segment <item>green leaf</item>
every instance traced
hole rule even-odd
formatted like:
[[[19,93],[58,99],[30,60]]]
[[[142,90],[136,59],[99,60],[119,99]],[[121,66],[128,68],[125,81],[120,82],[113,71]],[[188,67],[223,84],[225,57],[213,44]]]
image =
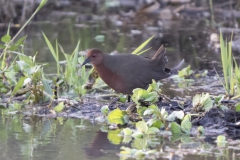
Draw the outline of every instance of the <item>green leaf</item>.
[[[65,105],[64,107],[64,102],[60,102],[57,106],[54,107],[54,111],[59,112],[60,112],[64,109]]]
[[[158,94],[155,92],[150,92],[150,93],[146,90],[139,88],[137,88],[133,90],[132,100],[139,106],[142,104],[138,101],[140,101],[155,103],[157,100],[158,102]]]
[[[151,47],[149,48],[144,50],[136,54],[137,55],[141,55],[141,54],[146,52],[150,50],[151,49],[153,48]]]
[[[136,123],[136,126],[137,130],[145,134],[146,132],[147,134],[148,128],[147,123],[143,121],[140,121]]]
[[[122,130],[125,136],[129,136],[132,135],[132,131],[133,132],[130,128],[126,128]]]
[[[171,130],[173,134],[181,134],[182,133],[181,128],[181,126],[175,122],[172,122],[171,125]]]
[[[47,37],[44,33],[43,31],[42,33],[43,35],[46,43],[55,60],[57,61],[55,62],[58,62],[58,58],[56,53],[51,43]]]
[[[123,143],[125,143],[126,144],[131,142],[132,141],[132,137],[130,136],[124,136],[122,142]]]
[[[131,145],[132,148],[135,148],[139,150],[143,150],[147,148],[148,146],[148,138],[145,136],[141,137],[143,138],[135,138],[132,144]]]
[[[24,39],[25,40],[27,36],[25,36],[21,38],[8,49],[12,51],[13,51],[17,50],[20,46],[21,45],[25,44],[24,43]]]
[[[207,96],[203,98],[205,98],[204,101],[203,105],[203,109],[206,111],[210,110],[213,106],[213,99],[212,101],[209,95],[209,93],[208,93],[204,96]]]
[[[226,137],[222,135],[220,135],[216,138],[218,139],[216,140],[221,142],[222,141],[226,141]]]
[[[163,84],[159,82],[158,83],[153,79],[152,78],[152,83],[148,85],[150,86],[148,87],[147,91],[150,92],[156,91],[157,92],[161,92],[161,89],[159,87]]]
[[[222,135],[220,135],[218,136],[216,142],[217,140],[217,146],[221,147],[225,147],[226,145],[226,141],[227,143],[226,138],[226,137]]]
[[[119,135],[121,131],[120,129],[115,129],[117,130],[109,130],[108,133],[107,137],[109,141],[113,144],[118,145],[122,142],[122,137],[119,136]]]
[[[137,112],[139,116],[143,116],[145,112],[145,110],[149,109],[146,107],[139,107],[137,110]]]
[[[127,96],[126,95],[122,95],[122,93],[119,97],[119,101],[123,103],[127,100]]]
[[[28,36],[25,36],[19,39],[18,40],[15,44],[15,45],[19,46],[24,44],[24,42],[27,37]]]
[[[192,141],[189,135],[184,134],[184,135],[181,136],[181,142],[184,143],[188,143],[188,144],[192,142]]]
[[[190,121],[188,120],[190,119],[184,119],[181,123],[181,129],[186,133],[190,133],[190,132],[192,125]]]
[[[133,54],[137,54],[150,42],[154,36],[151,37],[144,42],[137,48],[131,53]]]
[[[154,127],[150,127],[147,132],[147,134],[155,134],[160,133],[160,130],[158,128]]]
[[[142,132],[138,131],[134,132],[132,135],[132,137],[137,138],[143,138],[144,134]]]
[[[147,123],[149,127],[152,127],[161,128],[162,124],[162,122],[158,119],[149,119]]]
[[[19,59],[27,64],[32,67],[36,64],[33,63],[33,58],[29,56],[24,56],[26,55],[23,56],[19,56]]]
[[[2,42],[5,43],[9,43],[11,40],[11,36],[7,34],[8,35],[4,35],[1,39]]]
[[[121,109],[116,109],[112,111],[108,114],[108,117],[107,117],[110,124],[111,124],[115,123],[113,124],[119,124],[121,125],[125,124],[124,119],[125,114],[126,116],[126,112],[124,111],[119,110]]]
[[[25,77],[21,77],[14,88],[11,94],[14,95],[21,89],[24,83],[24,80],[27,78]]]
[[[44,87],[44,91],[50,96],[54,95],[53,94],[51,86],[49,84],[47,79],[42,79],[43,87]]]
[[[179,70],[178,76],[181,78],[186,78],[190,76],[193,72],[191,69],[191,68],[190,64],[189,66],[185,68],[180,71]]]
[[[96,35],[94,39],[98,42],[104,42],[105,38],[105,36],[103,35],[97,35],[97,37]]]
[[[12,83],[13,81],[15,85],[17,83],[16,76],[17,72],[16,72],[13,70],[8,70],[10,71],[5,71],[4,73],[8,80],[12,81]]]

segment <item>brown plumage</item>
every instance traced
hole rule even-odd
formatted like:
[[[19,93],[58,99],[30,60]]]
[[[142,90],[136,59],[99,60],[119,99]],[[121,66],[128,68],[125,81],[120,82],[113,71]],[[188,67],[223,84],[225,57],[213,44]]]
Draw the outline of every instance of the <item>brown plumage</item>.
[[[93,49],[89,50],[87,54],[87,58],[82,65],[91,62],[94,67],[102,79],[106,84],[117,92],[128,94],[132,94],[132,90],[136,88],[143,88],[143,89],[147,88],[148,84],[152,83],[152,79],[159,80],[169,77],[171,70],[164,67],[167,62],[167,58],[165,55],[166,50],[162,45],[151,59],[140,56],[131,54],[122,54],[112,55],[104,54],[101,50],[97,49]]]

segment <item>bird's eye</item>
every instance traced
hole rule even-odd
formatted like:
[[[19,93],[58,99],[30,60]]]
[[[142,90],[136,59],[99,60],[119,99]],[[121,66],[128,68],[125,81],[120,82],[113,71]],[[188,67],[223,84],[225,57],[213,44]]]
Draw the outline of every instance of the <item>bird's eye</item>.
[[[91,56],[95,58],[96,56],[95,55]]]

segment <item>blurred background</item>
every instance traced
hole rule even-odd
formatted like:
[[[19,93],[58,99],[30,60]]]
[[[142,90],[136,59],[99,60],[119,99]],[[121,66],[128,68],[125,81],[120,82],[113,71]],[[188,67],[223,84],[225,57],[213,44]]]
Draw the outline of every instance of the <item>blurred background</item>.
[[[239,21],[240,14],[239,10],[240,4],[240,0],[137,0],[49,0],[45,6],[38,13],[20,36],[28,35],[25,51],[28,54],[33,55],[37,52],[39,52],[37,60],[41,62],[52,62],[53,58],[50,54],[41,32],[45,33],[52,43],[57,39],[64,49],[65,53],[72,53],[79,39],[81,42],[81,50],[85,50],[91,48],[98,48],[107,53],[115,51],[127,53],[130,53],[143,42],[150,37],[154,35],[154,39],[149,43],[148,47],[153,47],[145,56],[152,56],[162,43],[167,49],[170,67],[174,66],[183,59],[195,69],[211,69],[219,67],[218,63],[220,59],[219,50],[219,34],[220,30],[226,35],[231,35],[232,31],[234,32],[234,49],[237,55],[239,49],[238,45]],[[0,0],[0,36],[6,35],[8,24],[11,24],[11,35],[13,36],[36,9],[41,0]]]

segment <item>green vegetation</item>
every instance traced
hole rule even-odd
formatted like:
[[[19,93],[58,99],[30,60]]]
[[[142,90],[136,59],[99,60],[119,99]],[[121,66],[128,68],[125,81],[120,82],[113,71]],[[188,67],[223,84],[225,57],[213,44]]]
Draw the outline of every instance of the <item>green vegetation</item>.
[[[240,85],[239,80],[240,74],[239,67],[232,55],[232,41],[226,42],[228,41],[224,41],[222,34],[221,32],[220,35],[220,40],[221,56],[223,71],[224,76],[224,80],[223,82],[221,81],[228,97],[234,99],[238,98],[240,95]]]
[[[26,101],[27,103],[31,102],[38,103],[41,101],[46,101],[47,99],[51,99],[52,93],[51,87],[50,87],[48,79],[45,78],[43,71],[43,66],[46,64],[37,64],[35,60],[37,52],[33,57],[24,55],[24,45],[26,36],[19,39],[15,42],[16,39],[20,33],[26,26],[34,16],[45,4],[48,0],[42,0],[40,4],[36,10],[25,24],[21,28],[15,36],[11,39],[10,32],[10,25],[8,28],[7,34],[2,37],[0,41],[4,44],[0,44],[0,48],[3,52],[0,55],[0,61],[1,67],[0,72],[1,74],[0,79],[2,79],[0,86],[0,93],[10,93],[12,97],[17,94],[22,95],[26,94],[27,99]],[[10,59],[13,55],[11,54],[16,54],[14,61],[10,63]]]
[[[86,94],[85,84],[87,83],[90,72],[87,72],[84,65],[79,71],[76,69],[80,68],[80,64],[82,64],[84,60],[84,56],[79,56],[79,48],[80,42],[78,42],[76,47],[71,55],[65,53],[63,49],[57,41],[56,42],[55,51],[52,45],[46,35],[43,33],[44,38],[48,47],[56,62],[57,66],[57,73],[59,80],[61,80],[65,83],[65,87],[69,89],[67,90],[70,92],[76,93],[79,97]],[[65,59],[66,64],[65,66],[65,70],[60,66],[59,61],[59,47],[63,54],[66,60]],[[62,78],[60,75],[60,74],[64,76]]]
[[[140,55],[141,54],[151,49],[152,48],[149,48],[145,50],[141,51],[153,38],[155,36],[153,36],[151,37],[144,42],[131,53],[133,54]]]
[[[204,94],[203,92],[202,95],[196,94],[198,95],[195,95],[192,102],[193,108],[195,110],[198,112],[199,111],[207,111],[213,107],[213,100],[211,100],[209,93]]]
[[[3,51],[0,55],[0,66],[1,64],[0,73],[0,94],[4,94],[8,98],[10,103],[9,107],[4,113],[13,113],[14,110],[17,113],[21,109],[24,104],[28,104],[46,102],[52,102],[56,96],[59,96],[61,91],[67,95],[74,95],[74,97],[80,97],[86,93],[85,85],[88,79],[89,74],[84,67],[79,67],[84,60],[84,55],[79,56],[79,48],[80,42],[78,42],[76,47],[71,55],[65,53],[62,47],[56,42],[55,50],[48,39],[46,35],[43,33],[44,38],[49,48],[49,49],[57,63],[57,78],[51,79],[43,72],[43,68],[47,66],[47,64],[41,64],[36,62],[37,53],[33,56],[29,56],[25,55],[24,50],[25,41],[27,37],[26,36],[22,37],[17,40],[19,34],[26,26],[38,11],[46,4],[47,0],[42,0],[42,1],[36,10],[29,19],[20,29],[16,35],[12,38],[10,35],[10,26],[8,27],[7,34],[1,38],[0,49]],[[61,66],[59,62],[59,50],[62,52],[65,58],[66,66]],[[11,104],[11,100],[13,100],[15,96],[20,96],[22,95],[24,96],[22,102],[19,104],[15,103]],[[64,103],[60,102],[52,111],[57,112],[61,112],[64,108]],[[12,62],[11,59],[15,59]],[[52,106],[52,103],[48,104]],[[68,91],[66,94],[66,90]]]

